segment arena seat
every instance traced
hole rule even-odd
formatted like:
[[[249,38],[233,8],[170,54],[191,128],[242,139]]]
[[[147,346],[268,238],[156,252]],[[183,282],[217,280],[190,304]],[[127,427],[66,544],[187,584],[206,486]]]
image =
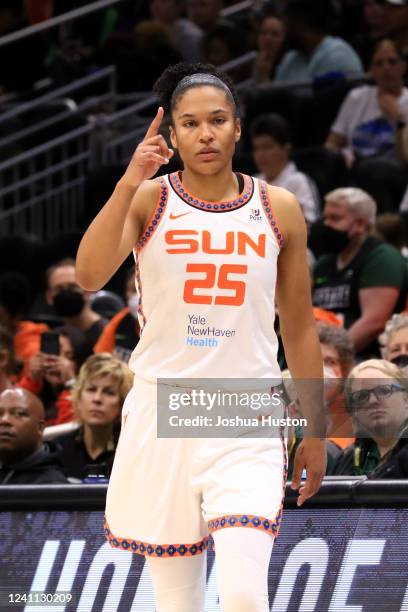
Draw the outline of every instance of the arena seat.
[[[320,197],[323,199],[328,192],[338,187],[350,185],[350,179],[346,165],[342,154],[324,148],[319,146],[314,147],[309,147],[293,151],[292,157],[300,170],[310,176],[315,182],[319,191]]]

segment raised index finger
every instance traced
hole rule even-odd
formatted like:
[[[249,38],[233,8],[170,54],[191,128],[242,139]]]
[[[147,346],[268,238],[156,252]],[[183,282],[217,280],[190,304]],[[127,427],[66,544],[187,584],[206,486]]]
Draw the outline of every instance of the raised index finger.
[[[164,111],[163,107],[159,107],[156,115],[149,127],[147,131],[145,136],[145,140],[153,136],[157,135],[164,115]]]

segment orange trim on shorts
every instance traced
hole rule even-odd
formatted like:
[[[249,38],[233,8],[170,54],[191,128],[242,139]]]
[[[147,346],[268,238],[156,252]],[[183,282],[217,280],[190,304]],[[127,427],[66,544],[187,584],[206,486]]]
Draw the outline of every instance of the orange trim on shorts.
[[[168,199],[168,188],[165,181],[161,176],[154,180],[159,183],[160,187],[159,193],[154,211],[137,243],[134,248],[138,253],[143,248],[144,248],[158,226],[162,218]]]
[[[282,233],[280,229],[273,211],[272,205],[270,199],[268,188],[268,184],[264,180],[257,179],[259,188],[260,199],[265,213],[268,219],[277,243],[280,248],[282,248],[285,242]]]
[[[201,554],[208,548],[209,535],[193,544],[153,544],[129,538],[121,538],[114,535],[110,530],[106,517],[104,523],[104,532],[110,546],[114,548],[118,548],[144,556],[159,557],[182,557],[193,556]]]
[[[273,537],[277,537],[279,533],[282,519],[284,498],[287,478],[288,466],[286,447],[284,437],[283,428],[280,426],[280,435],[282,444],[283,462],[282,485],[282,499],[280,507],[274,519],[272,520],[258,515],[242,514],[225,515],[211,520],[207,522],[210,533],[223,528],[238,527],[247,527],[256,529],[270,533]]]

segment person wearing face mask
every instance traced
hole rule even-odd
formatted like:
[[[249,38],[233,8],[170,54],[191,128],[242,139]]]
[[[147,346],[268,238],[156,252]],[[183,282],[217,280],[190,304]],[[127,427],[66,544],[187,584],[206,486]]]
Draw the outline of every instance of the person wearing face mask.
[[[126,286],[126,292],[127,306],[116,314],[106,326],[103,331],[94,348],[94,353],[109,352],[122,361],[127,362],[129,361],[132,351],[139,341],[140,329],[137,318],[138,306],[138,299],[135,287],[135,269],[131,268],[128,272]]]
[[[380,335],[378,339],[381,346],[381,352],[383,359],[392,362],[400,368],[404,370],[405,374],[408,374],[408,311],[403,313],[395,314],[388,320],[385,326],[384,332]]]
[[[94,346],[107,322],[107,321],[91,309],[88,294],[81,288],[76,279],[75,266],[75,260],[67,258],[55,264],[48,269],[46,273],[47,288],[46,293],[46,297],[48,304],[52,305],[56,314],[62,319],[64,326],[76,328],[83,332],[84,340],[81,352],[84,357],[91,355]]]
[[[345,448],[354,441],[354,433],[349,413],[345,407],[344,394],[344,382],[353,366],[354,358],[354,349],[347,330],[342,327],[318,321],[317,327],[324,366],[326,408],[329,421],[327,434],[327,438],[341,448]]]
[[[335,189],[326,196],[323,218],[311,226],[309,246],[318,259],[314,269],[313,305],[333,311],[344,320],[344,327],[348,330],[357,355],[360,359],[374,355],[378,355],[377,336],[384,328],[386,322],[392,313],[403,309],[408,285],[406,264],[400,253],[392,246],[371,235],[374,227],[376,214],[376,203],[364,190],[352,187]]]

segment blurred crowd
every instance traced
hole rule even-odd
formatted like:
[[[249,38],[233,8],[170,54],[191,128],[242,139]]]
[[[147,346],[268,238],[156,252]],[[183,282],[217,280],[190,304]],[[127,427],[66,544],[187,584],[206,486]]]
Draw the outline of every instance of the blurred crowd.
[[[250,10],[225,17],[223,10],[234,3],[220,0],[130,0],[75,21],[60,30],[50,30],[0,48],[0,93],[25,93],[44,77],[59,85],[94,71],[99,66],[116,65],[119,92],[149,91],[164,67],[181,60],[203,60],[219,66],[254,50],[254,60],[231,70],[235,82],[249,81],[251,91],[244,97],[244,139],[237,156],[237,170],[244,168],[274,185],[285,187],[297,195],[307,223],[312,296],[324,363],[326,412],[328,420],[327,450],[329,475],[404,478],[408,476],[408,126],[407,60],[408,56],[408,5],[406,0],[298,0],[254,1]],[[83,291],[76,280],[74,260],[50,258],[43,270],[44,290],[36,291],[31,279],[16,267],[0,273],[0,484],[83,482],[107,482],[121,426],[121,410],[133,377],[126,364],[140,336],[133,268],[128,269],[121,289],[91,293]],[[78,7],[72,0],[0,0],[0,37]],[[281,345],[279,353],[289,414],[299,415],[295,381],[291,380]],[[304,435],[300,427],[289,430],[289,478],[295,452]],[[291,84],[312,83],[312,96],[298,97]],[[279,338],[279,316],[276,312],[276,330]]]
[[[1,58],[13,56],[13,63],[0,61],[0,85],[3,91],[24,91],[42,78],[50,76],[58,83],[89,73],[99,66],[113,63],[117,69],[119,91],[150,90],[153,83],[167,65],[183,60],[208,62],[218,66],[241,56],[248,51],[256,50],[256,58],[251,66],[245,68],[254,78],[256,83],[287,82],[342,73],[357,74],[369,68],[375,45],[384,37],[390,38],[404,56],[408,48],[408,18],[405,0],[305,0],[254,0],[247,11],[225,11],[236,3],[232,0],[125,0],[118,4],[66,23],[62,29],[51,29],[20,40],[3,49]],[[88,3],[72,0],[0,0],[0,37],[60,15]],[[18,69],[20,65],[26,68],[21,75]]]

